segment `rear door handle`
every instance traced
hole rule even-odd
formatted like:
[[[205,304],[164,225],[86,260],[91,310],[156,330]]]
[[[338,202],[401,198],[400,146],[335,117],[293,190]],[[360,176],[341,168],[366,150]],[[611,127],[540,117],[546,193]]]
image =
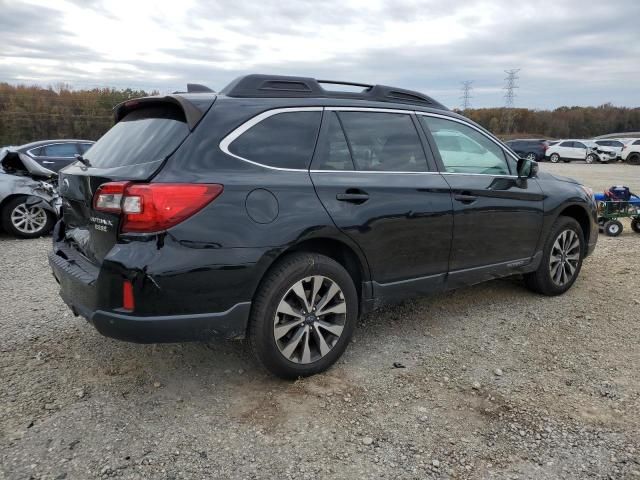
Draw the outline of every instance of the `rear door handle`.
[[[365,202],[369,199],[369,195],[365,192],[361,190],[355,189],[349,189],[344,193],[340,193],[336,195],[336,200],[341,201],[348,202],[356,204],[361,204]]]
[[[470,204],[476,201],[478,197],[473,195],[465,194],[457,194],[453,196],[455,200],[465,204]]]

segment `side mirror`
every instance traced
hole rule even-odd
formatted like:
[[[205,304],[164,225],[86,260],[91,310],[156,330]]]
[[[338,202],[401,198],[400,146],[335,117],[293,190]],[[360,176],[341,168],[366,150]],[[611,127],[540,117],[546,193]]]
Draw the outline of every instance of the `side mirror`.
[[[538,162],[524,158],[519,158],[517,165],[517,174],[520,179],[532,178],[538,175]]]

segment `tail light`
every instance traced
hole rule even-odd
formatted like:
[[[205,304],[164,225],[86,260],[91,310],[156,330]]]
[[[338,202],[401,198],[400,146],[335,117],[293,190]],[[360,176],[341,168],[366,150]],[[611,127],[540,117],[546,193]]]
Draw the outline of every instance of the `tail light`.
[[[545,150],[549,149],[550,145],[545,143],[543,145],[543,151],[547,151]]]
[[[150,233],[165,230],[185,220],[203,208],[221,194],[223,190],[223,185],[217,184],[174,184],[164,183],[140,184],[125,182],[111,182],[102,185],[95,193],[93,204],[95,210],[113,213],[120,213],[122,217],[121,232]]]

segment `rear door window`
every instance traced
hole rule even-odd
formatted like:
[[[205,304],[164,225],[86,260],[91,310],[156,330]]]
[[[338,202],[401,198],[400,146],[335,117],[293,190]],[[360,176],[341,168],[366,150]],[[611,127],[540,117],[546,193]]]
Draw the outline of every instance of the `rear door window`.
[[[82,143],[78,144],[79,153],[83,154],[90,148],[91,148],[93,144],[89,143]]]
[[[321,115],[320,111],[279,112],[263,120],[243,133],[229,145],[229,150],[232,154],[248,160],[272,167],[295,169],[308,169],[315,146],[320,125]]]
[[[478,131],[462,123],[435,117],[425,116],[419,116],[420,120],[426,129],[430,130],[446,171],[452,173],[484,174],[497,175],[509,175],[510,172],[504,152],[501,147]]]
[[[64,144],[56,144],[46,145],[44,148],[44,156],[51,157],[73,158],[78,152],[74,143],[66,143]]]
[[[160,104],[137,109],[129,113],[93,145],[84,156],[90,163],[92,167],[103,168],[111,168],[142,164],[159,160],[163,160],[173,153],[189,134],[189,129],[185,120],[184,114],[180,108],[171,104]]]
[[[417,131],[410,116],[406,114],[371,112],[343,112],[337,113],[340,118],[356,169],[363,171],[420,172],[427,170],[427,160]]]

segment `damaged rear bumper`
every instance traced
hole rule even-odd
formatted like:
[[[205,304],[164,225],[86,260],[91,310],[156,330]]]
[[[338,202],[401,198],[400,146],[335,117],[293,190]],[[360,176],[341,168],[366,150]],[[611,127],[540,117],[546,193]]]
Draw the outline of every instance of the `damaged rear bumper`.
[[[91,262],[65,242],[54,240],[54,248],[49,254],[49,262],[54,276],[60,286],[60,296],[75,314],[84,317],[103,335],[117,339],[139,343],[161,343],[205,340],[214,337],[229,339],[241,338],[245,335],[251,308],[251,293],[237,287],[246,281],[246,276],[254,277],[255,271],[252,264],[238,265],[233,267],[216,265],[212,257],[212,263],[203,265],[201,256],[199,265],[178,272],[175,267],[162,271],[138,268],[132,264],[126,265],[125,261],[151,257],[140,249],[153,248],[153,244],[131,245],[121,245],[98,266]],[[131,281],[134,287],[136,305],[134,311],[123,309],[123,280]],[[162,261],[155,251],[156,267]],[[229,252],[219,251],[219,255],[225,255],[229,261]],[[134,253],[127,249],[137,249]]]

